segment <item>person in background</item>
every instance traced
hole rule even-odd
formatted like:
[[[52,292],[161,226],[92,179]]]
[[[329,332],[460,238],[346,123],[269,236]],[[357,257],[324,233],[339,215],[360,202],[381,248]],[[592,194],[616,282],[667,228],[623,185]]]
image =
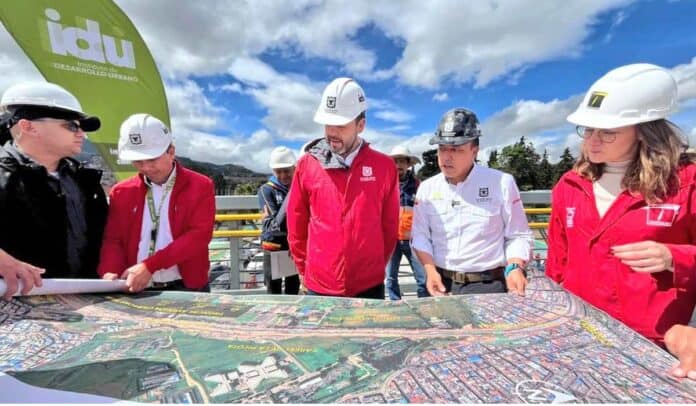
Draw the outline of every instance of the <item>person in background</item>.
[[[415,200],[416,192],[420,182],[415,176],[413,166],[420,163],[420,159],[410,153],[406,147],[399,145],[393,148],[390,154],[396,166],[399,177],[400,198],[399,227],[397,246],[386,268],[386,287],[388,295],[391,300],[401,300],[401,292],[398,278],[402,255],[406,257],[410,265],[417,284],[417,297],[425,297],[429,296],[426,286],[425,271],[410,247],[411,232],[413,219],[413,207]]]
[[[212,238],[215,220],[215,195],[213,182],[207,177],[186,168],[175,160],[175,149],[171,132],[163,122],[151,115],[139,113],[128,117],[121,126],[118,148],[119,159],[132,162],[138,174],[115,185],[110,191],[110,205],[98,272],[103,279],[125,279],[129,293],[137,293],[147,288],[151,290],[183,290],[209,292],[208,274],[209,270],[208,245]]]
[[[677,105],[677,83],[667,69],[649,64],[631,64],[614,69],[597,80],[589,89],[577,110],[568,116],[568,121],[577,125],[577,132],[583,141],[580,155],[572,170],[564,174],[552,191],[552,211],[548,238],[549,246],[546,274],[565,288],[659,345],[665,346],[665,334],[673,325],[689,323],[696,301],[696,215],[696,166],[678,129],[665,118]]]
[[[286,147],[276,147],[271,152],[269,165],[274,174],[269,181],[261,186],[258,191],[259,204],[264,216],[263,221],[261,242],[264,253],[264,282],[267,289],[267,293],[276,294],[282,293],[282,285],[285,284],[285,294],[298,294],[300,285],[299,275],[288,276],[284,278],[272,279],[271,264],[271,252],[282,251],[288,251],[286,215],[287,204],[285,204],[295,169],[296,161],[294,153]]]
[[[397,171],[391,158],[374,150],[360,136],[366,125],[366,101],[363,89],[351,78],[338,78],[331,82],[324,91],[314,118],[315,122],[324,125],[325,136],[307,144],[306,152],[298,161],[289,196],[287,224],[290,250],[308,294],[384,299],[384,273],[385,267],[396,245],[398,228],[399,196]]]
[[[13,85],[5,91],[0,102],[2,113],[0,128],[4,139],[11,138],[0,149],[0,274],[8,288],[4,297],[8,299],[17,292],[19,281],[23,282],[21,294],[26,294],[35,286],[41,286],[41,278],[97,278],[96,271],[107,209],[106,197],[100,183],[102,172],[82,165],[73,158],[81,152],[87,133],[98,130],[101,124],[99,118],[87,115],[74,95],[56,84],[45,82],[27,82]]]
[[[426,271],[426,285],[430,295],[489,293],[512,292],[523,296],[527,282],[524,268],[530,257],[532,238],[518,189],[511,174],[475,164],[481,133],[476,115],[468,109],[455,108],[444,114],[430,143],[438,145],[438,164],[442,172],[422,182],[416,197],[412,235],[412,247]]]

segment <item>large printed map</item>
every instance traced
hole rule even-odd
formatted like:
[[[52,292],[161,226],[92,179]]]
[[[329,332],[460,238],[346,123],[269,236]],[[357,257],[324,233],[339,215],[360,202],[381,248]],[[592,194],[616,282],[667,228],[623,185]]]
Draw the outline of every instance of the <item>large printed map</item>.
[[[419,402],[438,403],[661,402],[696,403],[696,387],[691,383],[670,378],[666,373],[674,358],[612,319],[565,292],[549,280],[535,274],[526,297],[510,295],[486,295],[417,299],[395,302],[297,296],[235,296],[169,292],[160,294],[34,296],[0,303],[0,370],[30,385],[141,402],[366,403]]]

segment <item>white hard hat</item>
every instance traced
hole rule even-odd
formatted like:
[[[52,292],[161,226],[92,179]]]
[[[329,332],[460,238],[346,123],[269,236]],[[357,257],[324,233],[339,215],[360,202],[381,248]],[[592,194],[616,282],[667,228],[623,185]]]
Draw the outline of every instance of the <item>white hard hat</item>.
[[[289,148],[282,146],[275,148],[271,151],[269,165],[271,169],[289,168],[290,167],[295,166],[296,162],[295,154]]]
[[[0,107],[12,114],[16,115],[15,122],[22,118],[33,119],[48,117],[70,120],[78,120],[83,131],[96,131],[100,126],[100,118],[87,116],[76,97],[61,86],[48,82],[24,82],[12,86],[5,91],[0,102]]]
[[[567,117],[568,121],[577,125],[595,128],[610,129],[652,121],[665,118],[677,103],[677,84],[674,78],[666,69],[650,64],[632,64],[617,68],[607,73],[593,84],[590,88],[576,111]]]
[[[367,109],[367,105],[363,89],[353,79],[342,77],[334,80],[325,88],[319,105],[314,116],[314,121],[320,124],[327,125],[344,125],[355,119],[358,115]]]
[[[397,145],[391,151],[389,155],[393,158],[402,157],[408,158],[411,166],[421,163],[421,160],[416,156],[411,154],[409,150],[405,146]]]
[[[152,159],[157,158],[164,154],[173,141],[171,132],[163,122],[151,115],[142,113],[138,113],[130,116],[123,122],[120,128],[120,134],[118,144],[118,156],[120,160],[129,161],[134,161]]]

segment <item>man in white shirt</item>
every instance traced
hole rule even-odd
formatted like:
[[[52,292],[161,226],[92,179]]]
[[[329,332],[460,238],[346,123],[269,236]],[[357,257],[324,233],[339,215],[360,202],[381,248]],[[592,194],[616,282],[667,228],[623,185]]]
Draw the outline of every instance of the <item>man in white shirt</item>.
[[[446,112],[429,144],[438,144],[438,163],[442,172],[424,181],[417,192],[412,233],[412,247],[426,270],[426,285],[431,295],[513,292],[522,295],[527,283],[524,268],[530,256],[532,239],[518,189],[512,176],[497,170],[477,165],[475,161],[479,148],[480,131],[477,118],[473,112],[461,107]]]

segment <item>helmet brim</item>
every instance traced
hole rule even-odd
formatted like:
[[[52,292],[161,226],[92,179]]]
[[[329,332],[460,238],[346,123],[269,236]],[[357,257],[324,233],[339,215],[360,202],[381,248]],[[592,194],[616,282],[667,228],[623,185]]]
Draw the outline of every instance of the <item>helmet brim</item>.
[[[429,141],[429,145],[454,145],[454,146],[467,144],[477,139],[475,136],[474,138],[459,136],[460,137],[448,136],[444,137],[440,135],[434,135]]]
[[[316,123],[324,125],[340,126],[345,125],[349,123],[355,119],[360,113],[357,114],[353,117],[348,117],[336,114],[327,113],[320,107],[316,112],[313,119]]]
[[[78,119],[80,124],[80,128],[85,132],[93,132],[98,130],[101,126],[101,122],[99,118],[95,116],[86,116],[88,117]]]
[[[567,116],[567,121],[575,125],[593,128],[606,129],[611,129],[623,127],[643,123],[641,122],[654,121],[649,119],[644,119],[633,117],[624,118],[596,113],[590,113],[583,111],[577,111]]]
[[[158,158],[164,154],[168,150],[169,144],[163,148],[152,149],[143,151],[139,151],[126,149],[119,151],[118,158],[123,161],[130,161],[128,162],[154,159]]]

